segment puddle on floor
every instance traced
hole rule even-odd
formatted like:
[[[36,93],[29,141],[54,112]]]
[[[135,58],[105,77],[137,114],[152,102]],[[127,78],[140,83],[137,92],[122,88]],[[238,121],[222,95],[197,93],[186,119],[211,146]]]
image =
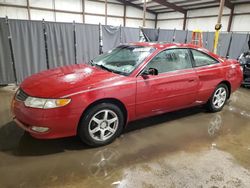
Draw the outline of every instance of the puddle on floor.
[[[13,92],[0,91],[1,103],[1,114],[0,125],[0,183],[5,187],[105,187],[200,187],[198,186],[209,187],[215,186],[220,187],[250,187],[250,177],[249,173],[250,167],[250,139],[248,135],[250,130],[250,101],[249,90],[242,88],[232,96],[230,103],[226,105],[224,110],[218,113],[207,113],[201,108],[193,108],[170,113],[130,123],[126,130],[115,142],[107,146],[99,148],[90,148],[82,144],[77,137],[52,140],[40,140],[34,139],[20,129],[10,120],[9,109],[9,104]]]

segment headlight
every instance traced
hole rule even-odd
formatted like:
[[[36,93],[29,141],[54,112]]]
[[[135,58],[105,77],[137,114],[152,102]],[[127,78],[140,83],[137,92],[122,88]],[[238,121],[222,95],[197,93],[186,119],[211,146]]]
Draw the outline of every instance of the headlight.
[[[28,107],[39,108],[47,109],[60,107],[64,106],[70,103],[71,99],[47,99],[31,97],[29,97],[25,100],[24,104]]]

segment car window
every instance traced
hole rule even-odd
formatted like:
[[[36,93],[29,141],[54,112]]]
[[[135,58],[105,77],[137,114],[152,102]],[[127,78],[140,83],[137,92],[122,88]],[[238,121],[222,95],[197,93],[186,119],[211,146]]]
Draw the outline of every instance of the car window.
[[[213,58],[206,54],[193,49],[191,50],[192,52],[195,63],[195,66],[198,67],[208,65],[215,64],[219,62],[217,61]]]
[[[116,73],[124,75],[128,75],[138,67],[149,55],[155,51],[155,48],[149,47],[140,46],[126,45],[122,45],[112,50],[93,59],[90,63],[95,66],[98,66],[106,70]]]
[[[192,68],[192,65],[190,57],[187,49],[168,49],[156,55],[148,64],[146,68],[146,69],[153,68],[157,69],[158,71],[158,73],[163,73],[172,71],[185,69]]]

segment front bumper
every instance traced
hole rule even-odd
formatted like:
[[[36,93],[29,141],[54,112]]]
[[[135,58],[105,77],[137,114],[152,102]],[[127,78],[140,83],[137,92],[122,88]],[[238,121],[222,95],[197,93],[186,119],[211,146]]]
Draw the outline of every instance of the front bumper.
[[[24,124],[15,117],[13,117],[13,121],[20,127],[26,131],[31,133],[32,134],[45,134],[49,132],[49,128],[48,127],[44,127],[30,126]]]
[[[66,106],[61,108],[55,109],[39,109],[26,107],[23,102],[19,101],[13,100],[12,108],[13,118],[14,122],[20,127],[31,134],[33,137],[41,139],[49,139],[67,137],[76,135],[80,115],[78,110],[73,110],[70,106]],[[48,128],[48,130],[44,132],[41,132],[42,128]],[[36,128],[34,131],[34,126]]]

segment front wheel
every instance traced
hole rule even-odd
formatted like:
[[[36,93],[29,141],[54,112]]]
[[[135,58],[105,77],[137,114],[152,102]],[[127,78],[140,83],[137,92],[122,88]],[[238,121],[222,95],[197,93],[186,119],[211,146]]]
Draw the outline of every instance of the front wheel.
[[[228,87],[224,84],[219,84],[212,95],[207,103],[207,107],[209,111],[213,112],[217,112],[222,110],[227,100],[229,95],[229,91]]]
[[[113,104],[109,103],[102,103],[94,106],[85,112],[85,114],[80,122],[78,130],[78,134],[83,142],[91,146],[96,146],[94,147],[105,145],[111,143],[121,132],[123,128],[124,122],[124,116],[120,108],[117,106]]]

